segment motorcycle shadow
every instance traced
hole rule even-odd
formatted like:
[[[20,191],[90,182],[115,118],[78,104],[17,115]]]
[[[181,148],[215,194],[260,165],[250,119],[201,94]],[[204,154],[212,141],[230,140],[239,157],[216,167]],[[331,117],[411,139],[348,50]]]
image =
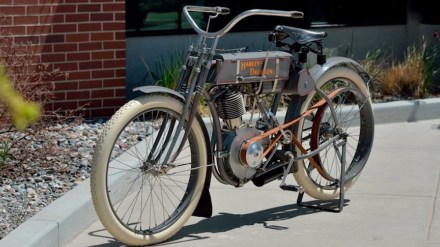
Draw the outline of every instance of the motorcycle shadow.
[[[162,245],[173,244],[171,243],[201,240],[209,237],[198,236],[204,233],[222,233],[245,226],[260,224],[265,228],[276,230],[287,230],[289,227],[279,226],[273,222],[288,220],[300,216],[316,213],[323,212],[322,210],[314,208],[309,208],[295,204],[289,204],[282,206],[276,207],[254,212],[246,214],[234,214],[223,212],[215,215],[210,218],[203,219],[197,223],[185,226],[174,236]],[[314,206],[318,206],[328,208],[336,208],[339,204],[339,200],[332,200],[326,201],[316,200],[312,201],[304,202],[303,205]],[[349,199],[344,199],[344,205],[348,205]],[[184,240],[182,238],[190,238]]]

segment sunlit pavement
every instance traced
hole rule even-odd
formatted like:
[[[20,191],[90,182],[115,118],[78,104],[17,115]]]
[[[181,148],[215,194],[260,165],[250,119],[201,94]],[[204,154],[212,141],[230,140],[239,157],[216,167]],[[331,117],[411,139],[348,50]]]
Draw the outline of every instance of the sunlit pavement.
[[[440,204],[439,199],[440,154],[440,98],[420,100],[384,103],[374,105],[376,128],[374,146],[369,160],[361,176],[352,189],[346,193],[345,207],[341,213],[331,213],[303,208],[296,205],[297,193],[279,190],[279,181],[275,181],[261,188],[249,184],[241,188],[222,185],[213,180],[211,191],[214,209],[213,217],[206,219],[192,217],[185,227],[170,240],[162,245],[177,246],[322,246],[417,246],[440,247]],[[0,241],[0,247],[20,246],[25,247],[65,246],[70,247],[99,246],[124,246],[110,236],[97,219],[91,200],[89,181],[88,179],[67,194],[53,202],[35,216],[28,220]],[[304,201],[312,201],[306,196]]]

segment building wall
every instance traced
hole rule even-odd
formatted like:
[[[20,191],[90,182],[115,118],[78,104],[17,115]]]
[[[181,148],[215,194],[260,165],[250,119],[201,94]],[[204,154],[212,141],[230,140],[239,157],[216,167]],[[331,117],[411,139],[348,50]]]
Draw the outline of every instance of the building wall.
[[[440,25],[431,25],[421,24],[414,21],[404,25],[365,26],[359,27],[344,27],[314,28],[314,30],[325,31],[329,34],[324,41],[324,47],[332,50],[333,55],[352,57],[357,60],[361,60],[365,58],[367,53],[376,51],[379,49],[385,50],[397,60],[401,60],[407,47],[411,45],[420,43],[424,39],[428,40],[430,44],[438,44],[438,40],[433,38],[433,33],[440,30]],[[154,83],[148,76],[148,69],[154,71],[160,60],[169,60],[175,54],[183,51],[189,47],[190,43],[197,38],[193,35],[170,35],[166,36],[127,37],[127,93],[128,97],[134,97],[137,95],[132,92],[133,87]],[[260,32],[233,32],[226,35],[220,39],[218,47],[225,49],[241,47],[249,47],[254,50],[269,49],[275,49],[274,45],[266,41],[269,30]],[[148,67],[144,65],[147,63]]]
[[[36,56],[36,62],[46,64],[69,75],[55,80],[55,98],[47,107],[55,110],[72,109],[82,106],[86,108],[84,112],[86,117],[92,117],[109,116],[125,102],[125,86],[126,68],[125,45],[125,0],[0,0],[0,12],[5,19],[4,23],[0,28],[4,31],[10,32],[16,43],[31,42]]]

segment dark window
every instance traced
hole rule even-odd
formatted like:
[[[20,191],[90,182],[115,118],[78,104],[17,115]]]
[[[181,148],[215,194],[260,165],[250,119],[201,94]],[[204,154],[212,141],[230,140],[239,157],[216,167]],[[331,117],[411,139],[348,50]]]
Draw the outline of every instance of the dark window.
[[[193,32],[182,13],[183,5],[223,6],[231,9],[231,14],[219,17],[210,23],[210,30],[214,31],[220,29],[234,17],[244,11],[254,8],[284,10],[296,10],[303,11],[306,16],[302,19],[294,19],[256,16],[245,19],[231,31],[248,31],[269,30],[278,24],[288,25],[305,28],[326,26],[352,26],[406,24],[406,2],[399,0],[371,0],[367,2],[362,2],[350,0],[287,0],[255,0],[251,1],[229,0],[164,0],[160,1],[154,0],[126,0],[127,18],[126,23],[127,35],[154,35],[188,33]],[[207,15],[194,13],[193,17],[201,27],[205,26],[207,21]]]
[[[418,20],[422,23],[427,24],[440,24],[440,12],[439,8],[435,7],[438,3],[434,3],[436,2],[432,0],[413,0],[409,1],[411,2],[410,6],[413,11],[413,13]]]

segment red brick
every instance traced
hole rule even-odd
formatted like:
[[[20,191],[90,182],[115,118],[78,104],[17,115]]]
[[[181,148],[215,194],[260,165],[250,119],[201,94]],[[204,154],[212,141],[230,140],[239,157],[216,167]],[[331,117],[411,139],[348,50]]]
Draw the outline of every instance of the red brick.
[[[68,53],[67,56],[67,60],[70,61],[79,61],[90,60],[90,53],[86,52],[87,53]]]
[[[112,32],[102,32],[98,33],[92,33],[91,36],[91,40],[94,41],[98,41],[113,40],[114,38],[114,33]]]
[[[42,54],[42,61],[43,63],[47,62],[51,63],[56,62],[62,62],[66,61],[66,55],[61,53],[53,53],[51,54]]]
[[[66,99],[66,95],[65,92],[55,92],[54,95],[54,100],[55,100],[59,101],[64,100]]]
[[[101,108],[103,106],[102,101],[101,99],[98,99],[94,100],[80,101],[77,103],[81,106],[86,106],[88,108]]]
[[[28,5],[26,8],[27,15],[44,15],[50,13],[51,13],[51,6],[49,5],[40,5],[38,6]]]
[[[39,17],[37,16],[15,16],[13,17],[14,23],[14,25],[24,25],[35,24],[39,22]]]
[[[92,13],[90,19],[92,21],[113,21],[114,19],[113,13]]]
[[[61,14],[57,14],[55,15],[51,15],[46,17],[42,17],[40,18],[40,22],[42,23],[45,21],[42,19],[47,18],[48,23],[64,23],[65,21],[65,15]]]
[[[11,16],[5,18],[10,21],[9,27],[4,25],[0,29],[9,28],[10,32],[17,36],[17,40],[33,42],[37,44],[31,48],[39,55],[35,57],[50,64],[51,68],[59,69],[70,76],[66,77],[60,77],[53,80],[56,85],[54,101],[48,103],[47,107],[54,109],[75,109],[82,104],[86,107],[83,113],[89,116],[111,116],[115,110],[125,103],[125,68],[126,64],[125,57],[125,1],[121,0],[58,0],[54,1],[40,0],[0,0],[0,5],[9,4],[8,11]],[[91,99],[92,95],[99,98]]]
[[[26,27],[24,26],[10,26],[12,27],[8,27],[4,29],[6,34],[17,35],[25,35],[26,33]]]
[[[17,5],[38,5],[38,0],[14,0],[14,4]]]
[[[77,25],[75,24],[54,24],[52,27],[53,32],[56,33],[62,33],[77,32]]]
[[[123,69],[116,69],[115,72],[115,77],[124,77],[126,76],[126,72],[125,68]]]
[[[125,58],[125,50],[121,50],[123,51],[116,51],[116,58]]]
[[[78,24],[78,31],[82,32],[97,31],[102,31],[102,24],[100,23],[82,23]]]
[[[13,17],[11,16],[2,16],[2,25],[6,25],[10,26],[8,25],[13,25]]]
[[[106,31],[121,30],[125,30],[125,22],[109,22],[107,23],[103,23],[103,30]]]
[[[61,75],[51,79],[53,81],[57,83],[63,83],[67,82],[68,77],[69,79],[69,73],[67,72],[65,72]],[[52,63],[49,65],[51,69],[54,69],[54,65]]]
[[[53,45],[51,44],[45,44],[42,49],[41,52],[44,53],[49,53],[53,52]]]
[[[76,9],[77,5],[67,5],[57,4],[59,5],[55,5],[54,10],[54,12],[61,13],[71,13],[76,12]]]
[[[63,35],[47,35],[44,40],[45,43],[60,43],[65,42],[65,36]]]
[[[34,25],[32,26],[28,26],[26,27],[27,31],[26,31],[28,35],[44,35],[50,33],[51,29],[51,26],[49,25]]]
[[[104,85],[102,86],[107,87],[122,87],[120,86],[124,87],[125,86],[125,82],[126,82],[125,78],[123,79],[118,78],[116,79],[105,79],[104,81]]]
[[[91,97],[95,99],[96,98],[107,98],[114,97],[114,89],[104,89],[102,90],[93,90],[91,94]]]
[[[58,91],[79,90],[78,89],[78,83],[76,82],[71,81],[67,82],[56,82],[55,85],[55,90]]]
[[[78,70],[78,63],[76,62],[69,62],[65,63],[60,63],[54,64],[55,68],[57,68],[61,71],[74,71]]]
[[[126,35],[125,32],[126,31],[121,31],[123,32],[115,32],[115,39],[118,40],[125,40]]]
[[[115,21],[125,21],[125,15],[126,17],[125,13],[115,13]]]
[[[116,89],[115,92],[115,97],[124,97],[125,99],[126,89],[124,88],[122,89]]]
[[[117,60],[110,60],[104,61],[104,68],[123,68],[121,67],[125,68],[126,64],[126,63],[125,59],[121,59]]]
[[[54,102],[53,105],[54,110],[65,110],[76,109],[78,106],[77,101],[64,101],[60,102]]]
[[[67,14],[65,18],[66,22],[85,22],[89,21],[89,14],[85,14],[84,13],[80,14]]]
[[[83,81],[79,82],[79,87],[80,91],[82,89],[99,89],[103,87],[103,81],[101,80],[92,80],[88,81]]]
[[[81,4],[79,5],[78,6],[78,12],[101,12],[101,4]]]
[[[45,47],[45,45],[41,44],[36,44],[31,46],[33,51],[34,51],[34,55],[35,54],[41,55],[42,51]]]
[[[126,103],[126,102],[125,98],[120,98],[114,99],[115,98],[111,99],[103,99],[103,106],[106,107],[119,107]]]
[[[87,3],[90,1],[88,0],[64,0],[65,3]],[[91,1],[95,1],[97,0],[93,0]]]
[[[69,73],[69,79],[72,80],[89,80],[91,78],[90,75],[90,71],[76,71]]]
[[[108,12],[116,12],[120,11],[124,12],[125,10],[125,3],[123,2],[119,2],[121,3],[109,3],[103,4],[103,11]]]
[[[101,50],[103,46],[102,42],[88,42],[86,43],[80,43],[79,46],[79,50],[82,51],[99,50]]]
[[[95,52],[92,52],[92,60],[109,59],[113,59],[114,57],[114,52],[112,51],[99,51]]]
[[[66,42],[84,42],[89,41],[89,34],[87,33],[77,33],[73,34],[67,34],[66,37]]]
[[[108,42],[103,42],[104,48],[105,49],[114,49],[112,50],[122,49],[120,50],[127,48],[125,47],[126,43],[125,41],[106,41]]]
[[[39,36],[14,36],[14,43],[19,44],[24,44],[28,43],[37,44],[40,42]]]
[[[103,68],[103,64],[102,61],[89,61],[85,62],[80,62],[79,67],[80,70],[88,70],[97,69],[101,69]]]
[[[0,14],[1,13],[5,15],[11,16],[16,15],[25,15],[26,11],[24,6],[2,6],[0,10]]]
[[[53,51],[56,52],[73,52],[78,51],[78,45],[74,43],[63,43],[61,44],[54,44],[53,47]]]
[[[90,99],[90,91],[70,91],[66,92],[66,99],[69,100],[75,100],[86,99]]]
[[[92,78],[96,79],[97,78],[113,78],[115,73],[114,70],[96,70],[92,71]]]

